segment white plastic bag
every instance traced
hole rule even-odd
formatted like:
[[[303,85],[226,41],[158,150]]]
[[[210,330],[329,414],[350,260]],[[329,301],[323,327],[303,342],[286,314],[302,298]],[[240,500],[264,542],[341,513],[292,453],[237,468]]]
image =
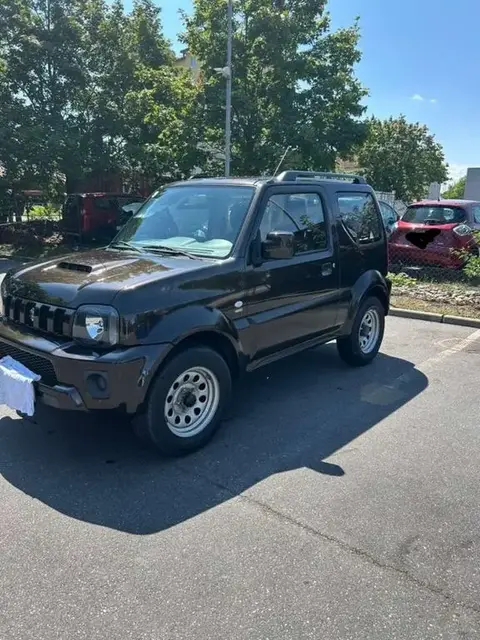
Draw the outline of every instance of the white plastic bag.
[[[16,410],[29,416],[33,416],[35,407],[35,395],[33,382],[40,380],[41,376],[34,373],[20,363],[9,356],[0,359],[0,405],[3,404],[14,410]]]

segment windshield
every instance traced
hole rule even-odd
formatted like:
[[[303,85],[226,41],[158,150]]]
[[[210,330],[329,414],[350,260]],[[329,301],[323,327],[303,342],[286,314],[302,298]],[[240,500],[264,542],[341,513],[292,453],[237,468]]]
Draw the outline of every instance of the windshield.
[[[442,224],[460,223],[465,221],[466,217],[465,211],[461,208],[457,207],[433,206],[413,206],[406,209],[401,221],[422,224],[426,223],[435,224],[433,223]]]
[[[216,186],[204,186],[196,184],[177,187],[167,187],[153,194],[150,200],[146,202],[139,212],[130,220],[115,238],[115,242],[127,242],[140,248],[145,247],[153,248],[157,245],[175,250],[187,251],[192,254],[223,258],[229,255],[239,233],[254,193],[254,188],[234,185]]]

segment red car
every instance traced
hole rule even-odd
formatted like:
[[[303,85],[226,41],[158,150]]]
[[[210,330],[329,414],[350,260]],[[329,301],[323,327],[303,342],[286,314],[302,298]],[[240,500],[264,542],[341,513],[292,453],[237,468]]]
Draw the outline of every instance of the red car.
[[[480,230],[480,202],[463,200],[434,200],[417,202],[410,205],[395,226],[390,237],[389,247],[390,263],[397,264],[437,266],[458,269],[463,267],[465,260],[459,253],[465,251],[478,255],[478,246],[473,234],[474,230]]]
[[[62,211],[63,229],[66,234],[76,236],[82,242],[94,239],[104,239],[110,241],[116,233],[120,218],[122,214],[122,209],[125,205],[145,201],[144,197],[131,193],[83,193],[81,194],[69,194],[66,198]]]

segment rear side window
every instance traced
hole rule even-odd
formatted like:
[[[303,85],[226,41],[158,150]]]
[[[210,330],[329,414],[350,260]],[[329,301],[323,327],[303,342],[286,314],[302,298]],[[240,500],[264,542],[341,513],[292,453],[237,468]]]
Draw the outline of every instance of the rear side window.
[[[357,242],[363,244],[377,241],[382,238],[382,225],[373,196],[369,193],[365,193],[346,192],[344,193],[337,193],[337,198],[341,219],[345,227],[353,239]]]
[[[407,209],[402,217],[402,221],[420,224],[444,224],[461,223],[466,220],[466,214],[463,208],[457,207],[434,206],[412,206]]]

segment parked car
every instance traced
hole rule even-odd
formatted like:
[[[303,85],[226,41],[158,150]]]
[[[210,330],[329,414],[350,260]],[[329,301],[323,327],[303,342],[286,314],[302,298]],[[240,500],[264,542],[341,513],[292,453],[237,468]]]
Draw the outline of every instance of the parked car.
[[[63,232],[74,237],[81,243],[94,239],[110,241],[116,233],[122,206],[136,202],[144,202],[143,197],[133,193],[84,193],[80,194],[70,194],[66,197],[62,211]]]
[[[394,208],[388,203],[383,201],[379,201],[380,210],[386,231],[388,237],[390,237],[400,217]]]
[[[9,355],[42,376],[36,387],[37,400],[55,408],[83,411],[120,409],[134,418],[135,429],[166,454],[183,454],[201,447],[212,437],[230,400],[232,383],[240,374],[335,339],[340,357],[352,367],[371,363],[381,346],[390,296],[386,235],[374,190],[360,177],[287,171],[272,179],[201,179],[176,183],[156,191],[107,248],[78,253],[10,270],[1,285],[4,313],[0,325],[0,356]]]
[[[389,247],[391,261],[395,263],[414,265],[437,266],[458,269],[463,267],[465,263],[465,253],[478,253],[478,247],[472,230],[480,230],[480,202],[461,200],[433,200],[416,202],[407,207],[406,211],[396,225],[391,235]]]

